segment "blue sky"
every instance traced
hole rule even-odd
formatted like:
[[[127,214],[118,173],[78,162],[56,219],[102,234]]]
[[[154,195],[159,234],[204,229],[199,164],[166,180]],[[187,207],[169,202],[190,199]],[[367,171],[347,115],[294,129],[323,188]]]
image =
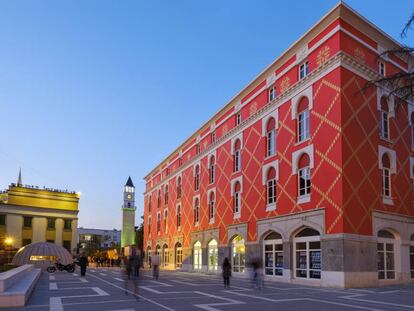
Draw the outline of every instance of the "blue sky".
[[[312,1],[195,1],[63,1],[0,1],[0,102],[1,112],[0,129],[2,136],[0,147],[0,188],[6,188],[9,183],[16,181],[20,166],[22,170],[24,183],[81,191],[79,222],[80,226],[100,228],[121,228],[122,187],[130,174],[137,188],[137,222],[142,213],[144,184],[142,179],[147,173],[221,107],[336,4],[336,0]],[[400,41],[399,34],[414,8],[413,1],[355,1],[346,2],[386,32]],[[414,31],[403,42],[407,44],[413,43]]]

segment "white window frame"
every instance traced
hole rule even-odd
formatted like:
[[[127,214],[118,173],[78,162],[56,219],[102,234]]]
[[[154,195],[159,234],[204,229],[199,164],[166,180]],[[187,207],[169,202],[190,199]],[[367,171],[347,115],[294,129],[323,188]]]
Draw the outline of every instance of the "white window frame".
[[[282,267],[276,267],[276,259],[277,255],[281,254],[284,261],[284,256],[283,243],[282,239],[273,239],[271,240],[264,240],[263,243],[263,272],[265,276],[267,276],[277,278],[282,278],[283,276],[284,268]],[[266,254],[268,253],[272,253],[273,261],[272,259],[273,265],[272,267],[268,266],[267,268],[266,263]],[[266,251],[266,245],[272,245],[272,251]],[[267,274],[266,271],[268,269],[272,269],[274,273],[270,274]],[[282,250],[276,250],[276,245],[282,245]],[[275,270],[281,270],[282,272],[281,274],[277,274]]]
[[[276,130],[275,128],[266,132],[266,146],[267,150],[266,151],[266,155],[267,157],[274,156],[276,153]]]
[[[381,117],[380,132],[381,138],[388,140],[390,139],[390,135],[389,120],[390,118],[389,113],[381,110]]]
[[[164,209],[164,232],[167,233],[168,233],[168,210],[166,209]]]
[[[299,66],[299,80],[301,80],[308,76],[309,72],[309,61],[303,61]]]
[[[276,88],[277,87],[273,86],[269,88],[269,92],[268,101],[270,102],[276,98]]]
[[[214,200],[210,200],[209,203],[209,224],[213,224],[215,221],[215,197]]]
[[[211,134],[211,142],[214,143],[216,142],[216,134],[214,130]]]
[[[195,191],[199,191],[200,185],[200,166],[201,165],[197,164],[194,169],[194,183],[195,183],[194,185]],[[198,173],[197,170],[197,165],[198,167]]]
[[[194,201],[193,209],[194,215],[194,226],[199,226],[200,208],[200,202],[199,198],[196,198]],[[194,204],[198,201],[198,205]]]
[[[382,192],[383,196],[387,198],[391,198],[392,197],[391,192],[392,187],[391,182],[391,173],[389,168],[387,168],[383,167],[382,172]],[[388,188],[386,187],[386,183],[388,183]]]
[[[246,252],[244,251],[243,255],[241,252],[237,253],[235,249],[240,249],[240,245],[245,247],[245,241],[243,237],[240,241],[236,242],[234,241],[236,237],[231,241],[231,256],[232,272],[240,275],[244,274],[244,273],[246,269]],[[237,266],[235,263],[234,259],[235,255],[237,255],[239,264]],[[241,264],[241,261],[243,261],[243,264]]]
[[[293,254],[293,277],[296,279],[322,280],[322,269],[310,269],[310,252],[313,251],[318,251],[320,252],[320,256],[322,256],[322,253],[321,248],[317,249],[312,249],[312,251],[309,247],[310,242],[319,242],[320,244],[320,236],[311,236],[309,237],[295,237],[293,240],[293,245],[294,249]],[[297,252],[303,251],[304,250],[298,250],[297,247],[297,243],[306,243],[306,248],[304,251],[306,251],[306,268],[297,268]],[[321,278],[311,278],[310,276],[310,272],[311,270],[316,271],[320,271],[321,274]],[[297,277],[297,276],[296,272],[299,270],[306,271],[306,278],[302,277]],[[321,264],[322,262],[322,257],[320,260]]]
[[[215,175],[216,157],[214,163],[215,164],[211,164],[211,157],[209,160],[209,184],[214,184],[215,182]]]
[[[176,222],[177,230],[180,230],[181,228],[181,221],[182,209],[181,204],[177,204],[176,207]]]
[[[242,150],[239,149],[235,150],[234,155],[234,172],[239,172],[241,169],[241,151]]]
[[[276,176],[275,178],[268,180],[267,181],[267,194],[266,192],[267,205],[272,205],[276,204],[277,192],[277,187]],[[270,189],[272,193],[272,196],[270,196]]]
[[[196,151],[197,155],[201,153],[201,147],[199,143],[197,143],[196,147]]]
[[[164,204],[167,205],[168,205],[169,197],[169,192],[168,194],[169,188],[167,184],[164,188]]]
[[[308,108],[303,111],[297,114],[297,131],[298,143],[305,141],[309,139],[310,139],[310,113],[309,108]]]
[[[385,63],[383,61],[379,61],[379,74],[384,77],[386,76],[386,70]]]
[[[214,239],[212,239],[208,244],[207,246],[208,250],[208,271],[211,272],[217,272],[218,268],[218,244],[216,240]],[[213,257],[213,261],[212,259]]]
[[[305,198],[310,196],[311,194],[311,184],[312,186],[311,179],[310,166],[307,166],[300,169],[298,169],[298,198]],[[301,178],[304,174],[305,185],[302,189],[300,183]],[[306,180],[309,180],[309,188],[306,184]],[[304,194],[301,194],[301,190],[304,190]],[[308,179],[305,178],[308,177]]]
[[[160,235],[161,229],[161,213],[159,212],[157,212],[157,234]]]
[[[241,123],[241,112],[238,112],[236,115],[236,126],[240,125]]]
[[[380,256],[380,253],[382,253],[384,264],[383,269],[378,269],[378,276],[377,276],[379,280],[395,280],[396,278],[397,271],[396,264],[396,255],[397,247],[396,239],[383,238],[379,237],[378,236],[377,245],[377,256]],[[388,271],[387,264],[387,258],[388,260],[387,254],[388,254],[391,253],[393,257],[393,259],[394,269],[389,269]],[[393,251],[387,251],[387,245],[391,244],[393,248]],[[392,272],[394,273],[394,277],[390,278],[388,278],[387,274],[388,272]],[[384,278],[379,278],[379,274],[381,271],[384,272]],[[383,249],[382,251],[378,250],[378,245],[379,245],[382,244]]]
[[[193,266],[194,270],[196,270],[200,271],[202,268],[202,246],[200,241],[197,241],[193,246]]]
[[[183,251],[183,250],[182,246],[175,248],[175,265],[176,269],[178,269],[182,268]]]

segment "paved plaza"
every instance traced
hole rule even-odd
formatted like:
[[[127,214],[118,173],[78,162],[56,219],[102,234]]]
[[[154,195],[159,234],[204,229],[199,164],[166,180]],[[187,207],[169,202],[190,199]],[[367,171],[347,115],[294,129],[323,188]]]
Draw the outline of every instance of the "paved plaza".
[[[225,290],[219,277],[191,273],[169,272],[161,271],[158,281],[152,279],[148,271],[143,271],[137,283],[133,281],[126,282],[123,274],[119,269],[111,268],[90,268],[85,278],[80,278],[78,271],[73,274],[60,272],[53,274],[43,273],[39,282],[26,307],[12,310],[53,311],[98,310],[119,311],[146,310],[236,310],[240,311],[261,310],[290,310],[294,311],[307,310],[414,310],[414,284],[370,289],[354,289],[342,290],[302,286],[273,282],[266,282],[261,290],[252,289],[249,280],[231,278],[230,289]]]

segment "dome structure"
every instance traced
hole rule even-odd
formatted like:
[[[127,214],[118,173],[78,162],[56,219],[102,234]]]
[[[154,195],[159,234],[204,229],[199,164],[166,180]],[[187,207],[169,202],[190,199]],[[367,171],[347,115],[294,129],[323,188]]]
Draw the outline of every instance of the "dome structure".
[[[33,243],[20,248],[13,258],[12,263],[16,265],[30,264],[34,264],[36,265],[41,264],[46,261],[49,262],[53,262],[59,259],[62,264],[69,264],[73,262],[71,254],[63,247],[52,243],[44,242],[36,242],[38,243]]]

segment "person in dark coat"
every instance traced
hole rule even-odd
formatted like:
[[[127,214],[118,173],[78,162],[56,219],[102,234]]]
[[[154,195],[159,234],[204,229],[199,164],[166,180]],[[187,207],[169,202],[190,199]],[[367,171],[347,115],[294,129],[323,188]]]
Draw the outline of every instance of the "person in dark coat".
[[[232,268],[228,258],[226,256],[222,265],[222,274],[224,282],[224,288],[229,288],[230,279],[231,273]]]
[[[140,249],[136,248],[136,251],[134,257],[134,275],[137,277],[139,277],[139,274],[141,266],[141,253]]]
[[[81,276],[84,277],[86,273],[86,268],[88,264],[88,260],[85,254],[86,253],[82,253],[79,259],[80,270],[81,272]]]

